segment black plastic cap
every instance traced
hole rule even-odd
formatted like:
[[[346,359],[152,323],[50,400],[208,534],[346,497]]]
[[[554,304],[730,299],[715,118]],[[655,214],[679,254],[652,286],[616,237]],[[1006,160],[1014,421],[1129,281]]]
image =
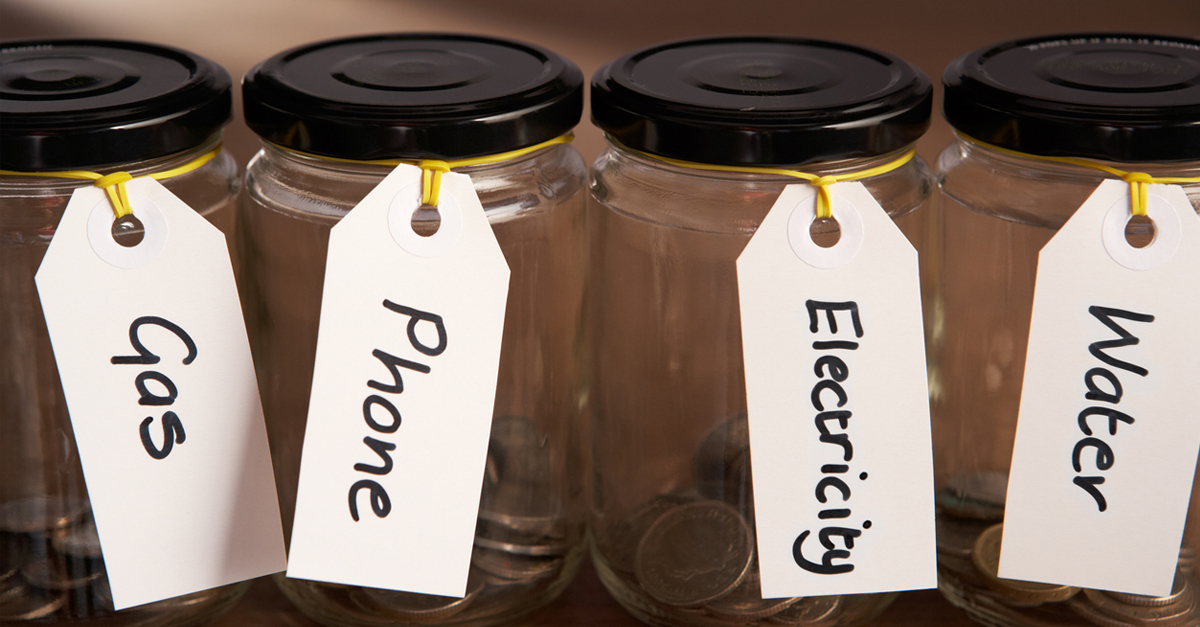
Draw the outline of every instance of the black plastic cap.
[[[231,82],[228,73],[214,61],[172,47],[125,41],[80,39],[19,41],[0,43],[0,169],[30,171],[93,168],[145,160],[196,148],[218,131],[231,119]]]
[[[1124,162],[1165,162],[1200,159],[1200,40],[1132,34],[1081,34],[1050,36],[1009,41],[972,52],[950,63],[944,74],[944,115],[951,125],[969,137],[1009,149],[1044,156],[1074,156]]]
[[[537,144],[564,134],[578,124],[582,111],[582,73],[573,63],[541,47],[506,39],[454,34],[407,33],[376,35],[327,41],[294,48],[266,60],[249,71],[243,81],[244,114],[249,127],[267,141],[307,153],[346,159],[434,158],[449,159],[494,154]]]
[[[920,69],[891,55],[865,48],[821,40],[784,37],[726,37],[684,40],[647,47],[618,58],[597,71],[592,80],[591,111],[594,123],[628,148],[687,161],[734,165],[795,165],[836,159],[870,157],[897,150],[917,140],[929,127],[932,97],[931,81]]]

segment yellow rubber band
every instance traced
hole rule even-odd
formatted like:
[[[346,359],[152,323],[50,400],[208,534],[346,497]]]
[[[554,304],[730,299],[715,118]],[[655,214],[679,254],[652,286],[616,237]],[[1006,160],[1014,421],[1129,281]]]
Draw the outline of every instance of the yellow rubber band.
[[[37,172],[29,172],[0,170],[0,175],[91,180],[94,186],[102,188],[108,197],[117,219],[130,215],[132,211],[125,184],[135,178],[124,170],[104,175],[95,172],[80,170]],[[220,153],[222,146],[219,144],[210,151],[178,167],[141,176],[136,178],[147,177],[156,180],[161,180],[184,174],[195,170],[209,162]]]
[[[1144,172],[1128,172],[1100,163],[1083,158],[1034,155],[1000,147],[960,134],[964,139],[994,151],[1013,156],[1068,164],[1104,172],[1130,184],[1130,200],[1131,214],[1135,216],[1147,216],[1148,184],[1200,183],[1200,177],[1156,177]]]
[[[819,219],[832,217],[832,196],[829,186],[837,182],[865,179],[892,171],[906,164],[914,157],[916,152],[915,147],[894,160],[884,164],[863,170],[848,173],[832,175],[817,175],[792,169],[750,166],[731,166],[685,161],[647,153],[640,153],[648,157],[674,165],[700,170],[782,175],[806,180],[818,189],[816,215]]]
[[[422,204],[437,207],[439,199],[442,175],[455,168],[496,163],[520,157],[554,145],[569,143],[574,139],[573,133],[569,133],[538,144],[507,152],[468,158],[452,160],[423,159],[419,160],[401,159],[367,160],[357,160],[332,157],[304,152],[272,143],[271,145],[281,150],[303,155],[312,158],[343,163],[390,166],[394,167],[402,164],[415,165],[422,169]]]

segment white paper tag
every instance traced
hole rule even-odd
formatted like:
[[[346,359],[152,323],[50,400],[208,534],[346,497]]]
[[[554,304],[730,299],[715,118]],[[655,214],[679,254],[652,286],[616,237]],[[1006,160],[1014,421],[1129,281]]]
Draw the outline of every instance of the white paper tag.
[[[1155,241],[1140,250],[1129,245],[1123,236],[1129,213],[1129,184],[1109,179],[1102,184],[1040,252],[1021,403],[1009,481],[999,573],[1001,577],[1165,597],[1171,592],[1200,444],[1200,358],[1200,221],[1180,186],[1150,185],[1148,213],[1156,228]]]
[[[116,609],[122,609],[281,571],[287,566],[267,438],[251,356],[225,239],[221,232],[154,180],[139,177],[126,184],[133,211],[146,228],[143,240],[131,249],[117,244],[110,235],[114,214],[104,191],[93,186],[75,190],[37,274],[36,281],[70,415]]]
[[[290,577],[459,597],[465,594],[494,403],[510,271],[468,175],[448,172],[442,176],[439,207],[440,227],[434,235],[425,238],[412,231],[411,217],[420,204],[421,170],[402,164],[386,177],[331,231],[311,399],[304,442],[288,573]]]
[[[826,249],[814,244],[808,230],[815,216],[816,188],[806,184],[787,186],[737,261],[759,564],[763,598],[864,593],[936,587],[936,562],[931,442],[918,271],[916,251],[860,182],[832,185],[833,213],[842,234],[836,245]]]

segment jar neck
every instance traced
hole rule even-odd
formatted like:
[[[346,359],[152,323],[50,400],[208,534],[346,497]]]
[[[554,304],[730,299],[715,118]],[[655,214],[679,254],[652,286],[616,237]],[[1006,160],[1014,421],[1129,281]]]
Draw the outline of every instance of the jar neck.
[[[216,149],[221,142],[222,134],[218,131],[204,142],[188,150],[141,161],[95,167],[82,166],[74,169],[105,175],[116,172],[126,172],[135,178],[183,166],[189,162]],[[0,180],[0,184],[25,187],[32,186],[50,189],[71,189],[83,187],[94,184],[89,180],[33,176],[5,175]]]
[[[646,153],[625,146],[607,132],[605,137],[611,152],[617,155],[623,160],[640,167],[680,177],[693,177],[710,180],[715,179],[732,181],[745,180],[791,183],[797,182],[796,178],[771,172],[753,173],[738,171],[724,171],[693,168],[668,162]],[[849,174],[888,164],[902,157],[914,147],[915,143],[890,152],[863,158],[843,159],[815,162],[802,165],[769,165],[762,168],[793,170],[821,176]]]
[[[374,178],[381,180],[397,167],[395,165],[383,164],[366,161],[358,161],[334,159],[296,151],[264,140],[261,154],[273,167],[305,170],[317,174]],[[554,151],[566,148],[570,144],[555,144],[530,153],[499,162],[456,167],[452,168],[453,172],[463,173],[471,176],[488,177],[503,176],[509,172],[523,169]]]
[[[1017,155],[997,150],[993,147],[956,131],[955,144],[960,156],[1002,173],[1025,178],[1046,178],[1066,182],[1096,183],[1103,179],[1116,177],[1099,169],[1040,158],[1036,155]],[[1133,163],[1106,161],[1088,158],[1084,160],[1126,172],[1141,172],[1158,177],[1191,177],[1200,176],[1200,159],[1186,161]]]

